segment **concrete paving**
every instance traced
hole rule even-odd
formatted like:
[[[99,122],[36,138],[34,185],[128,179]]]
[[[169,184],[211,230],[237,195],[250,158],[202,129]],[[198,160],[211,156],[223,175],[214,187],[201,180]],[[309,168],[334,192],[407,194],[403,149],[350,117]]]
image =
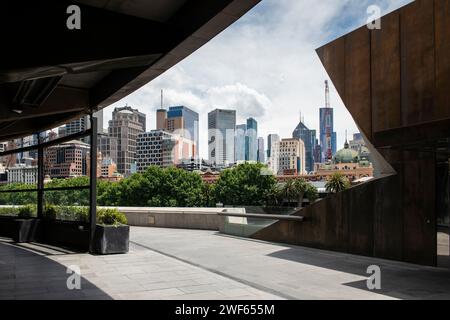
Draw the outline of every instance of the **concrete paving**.
[[[263,291],[288,299],[450,299],[450,270],[420,266],[404,263],[318,250],[309,248],[264,242],[227,236],[213,231],[205,231],[147,228],[135,227],[131,235],[131,241],[137,244],[199,267],[203,269],[229,278]],[[381,290],[370,291],[367,287],[367,268],[375,264],[381,268]]]
[[[54,299],[58,300],[75,299],[134,299],[156,300],[163,299],[204,300],[213,299],[260,300],[279,299],[279,297],[252,287],[155,252],[136,245],[131,245],[130,253],[125,255],[95,256],[88,254],[73,253],[53,247],[46,247],[37,244],[17,245],[3,239],[0,243],[0,299]],[[70,266],[79,266],[81,273],[81,290],[69,290],[67,286],[68,274],[66,269]]]
[[[15,244],[7,240],[0,240],[0,299],[181,299],[185,300],[224,299],[253,300],[276,299],[450,299],[450,270],[432,268],[311,249],[226,236],[214,231],[208,231],[131,227],[130,253],[125,255],[99,256],[78,253],[38,244]],[[371,291],[367,289],[367,268],[371,265],[381,266],[381,290]],[[67,283],[69,266],[79,266],[81,273],[81,290],[68,290]]]

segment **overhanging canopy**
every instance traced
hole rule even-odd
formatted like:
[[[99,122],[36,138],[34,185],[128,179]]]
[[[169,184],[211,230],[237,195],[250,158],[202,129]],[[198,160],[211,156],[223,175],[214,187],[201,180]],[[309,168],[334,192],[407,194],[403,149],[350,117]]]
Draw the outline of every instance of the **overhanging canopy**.
[[[238,19],[261,0],[82,0],[69,2],[42,0],[37,1],[15,0],[4,0],[0,13],[0,24],[2,49],[2,58],[0,62],[0,142],[55,127],[81,115],[103,108],[119,100],[146,84],[195,51]],[[67,8],[75,3],[81,10],[81,30],[68,30],[66,23],[68,17]]]

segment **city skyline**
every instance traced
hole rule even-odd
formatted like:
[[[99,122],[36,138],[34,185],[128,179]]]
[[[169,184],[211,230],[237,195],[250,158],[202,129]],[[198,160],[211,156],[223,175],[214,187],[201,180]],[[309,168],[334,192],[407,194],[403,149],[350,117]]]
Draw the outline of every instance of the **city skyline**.
[[[243,123],[248,117],[254,117],[259,123],[259,135],[266,138],[269,133],[277,133],[282,137],[290,137],[299,120],[298,115],[300,109],[304,115],[305,125],[309,128],[319,129],[318,109],[324,105],[323,88],[323,80],[329,79],[316,53],[315,49],[335,38],[366,23],[368,3],[380,6],[383,15],[409,2],[409,0],[377,0],[352,2],[348,1],[321,1],[312,9],[307,1],[274,1],[268,0],[260,3],[240,20],[182,62],[136,92],[106,109],[105,113],[117,106],[122,106],[128,103],[151,115],[161,106],[160,90],[164,88],[164,107],[172,105],[184,105],[199,113],[200,133],[200,157],[207,158],[208,151],[207,126],[207,113],[217,108],[238,110],[237,123]],[[335,110],[335,130],[338,136],[337,146],[343,145],[345,138],[345,129],[350,135],[359,131],[350,115],[344,106],[334,87],[330,81],[331,105]],[[156,117],[151,116],[147,123],[150,128],[155,128]],[[211,62],[209,56],[215,56]],[[210,61],[205,67],[204,61]]]

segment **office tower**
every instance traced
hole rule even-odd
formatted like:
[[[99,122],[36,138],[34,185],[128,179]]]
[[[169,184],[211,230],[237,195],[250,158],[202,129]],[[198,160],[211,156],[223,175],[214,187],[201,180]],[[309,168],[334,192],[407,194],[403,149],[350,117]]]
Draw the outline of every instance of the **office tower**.
[[[268,143],[267,158],[270,158],[272,155],[272,146],[275,142],[279,142],[280,140],[280,136],[277,134],[269,134],[268,137]]]
[[[90,146],[82,141],[73,140],[56,146],[49,147],[45,152],[45,174],[50,176],[52,178],[65,178],[83,176],[89,175],[89,161],[88,155],[90,151]]]
[[[282,139],[279,145],[279,162],[278,164],[279,168],[278,173],[282,175],[296,175],[305,174],[305,146],[304,142],[300,139],[292,138],[294,139]]]
[[[316,130],[311,130],[306,126],[302,120],[301,120],[296,128],[293,133],[293,138],[301,139],[305,145],[305,170],[308,172],[314,172],[314,165],[315,161],[314,158],[314,154],[316,146]]]
[[[246,161],[257,161],[258,144],[257,140],[258,132],[257,133],[258,129],[257,121],[252,118],[248,118],[247,121],[246,142]]]
[[[166,130],[167,128],[167,110],[165,109],[159,109],[157,110],[156,123],[156,129],[159,130]]]
[[[272,172],[273,174],[278,175],[280,170],[279,170],[280,150],[280,144],[281,142],[278,136],[278,140],[274,139],[271,141],[270,148],[270,157],[268,157],[267,163],[269,168]]]
[[[140,112],[127,106],[123,108],[115,108],[112,115],[112,120],[109,121],[108,136],[117,138],[117,171],[125,176],[132,175],[133,167],[136,161],[136,142],[138,135],[144,132],[144,127],[142,123],[143,119]]]
[[[85,115],[77,119],[72,121],[59,128],[58,129],[58,133],[59,137],[62,137],[74,134],[90,129],[91,126],[90,117],[89,115]],[[103,110],[94,113],[93,116],[97,118],[98,128],[97,133],[100,134],[104,133],[103,124]],[[87,138],[80,139],[85,142],[89,142],[89,138],[85,137]]]
[[[169,167],[178,165],[184,159],[190,159],[194,156],[192,152],[194,143],[193,141],[177,134],[173,134],[162,130],[154,130],[150,132],[140,134],[137,139],[137,153],[136,158],[137,168],[137,172],[144,172],[149,166]]]
[[[162,130],[179,135],[194,142],[193,145],[193,149],[194,157],[199,157],[199,114],[196,112],[184,106],[173,106],[175,107],[170,107],[168,111],[161,109],[157,110],[157,130]]]
[[[101,154],[103,159],[110,159],[116,164],[117,164],[118,158],[117,159],[118,153],[118,139],[117,137],[109,136],[109,134],[107,134],[101,133],[103,134],[98,134],[97,139],[97,146],[98,150]]]
[[[235,139],[236,117],[236,110],[228,110],[216,109],[208,114],[208,136],[209,160],[219,166],[224,166],[235,163]]]
[[[236,125],[235,144],[235,160],[236,162],[241,161],[245,161],[246,140],[246,136],[247,126],[246,124]]]
[[[257,160],[257,161],[261,163],[265,163],[266,160],[265,157],[266,152],[265,147],[265,143],[264,138],[260,137],[259,137],[257,141],[258,143]]]
[[[322,155],[321,156],[321,162],[331,161],[333,155],[337,149],[336,142],[337,144],[337,135],[334,131],[334,114],[333,109],[330,105],[330,98],[328,81],[325,81],[325,108],[320,108],[320,142]]]

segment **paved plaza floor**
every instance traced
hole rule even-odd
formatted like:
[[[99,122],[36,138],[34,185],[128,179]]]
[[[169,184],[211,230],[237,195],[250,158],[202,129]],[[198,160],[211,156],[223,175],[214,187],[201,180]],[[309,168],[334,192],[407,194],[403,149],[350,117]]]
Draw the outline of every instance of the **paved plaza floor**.
[[[450,299],[450,270],[433,268],[280,244],[270,243],[227,236],[213,231],[206,231],[131,227],[130,253],[125,255],[99,256],[71,252],[52,247],[34,244],[17,245],[7,240],[0,240],[0,299],[185,299],[189,300],[224,299],[258,300],[263,299]],[[378,265],[381,269],[381,290],[371,291],[367,288],[367,268],[371,265]],[[78,266],[81,272],[81,290],[67,290],[68,266]]]

